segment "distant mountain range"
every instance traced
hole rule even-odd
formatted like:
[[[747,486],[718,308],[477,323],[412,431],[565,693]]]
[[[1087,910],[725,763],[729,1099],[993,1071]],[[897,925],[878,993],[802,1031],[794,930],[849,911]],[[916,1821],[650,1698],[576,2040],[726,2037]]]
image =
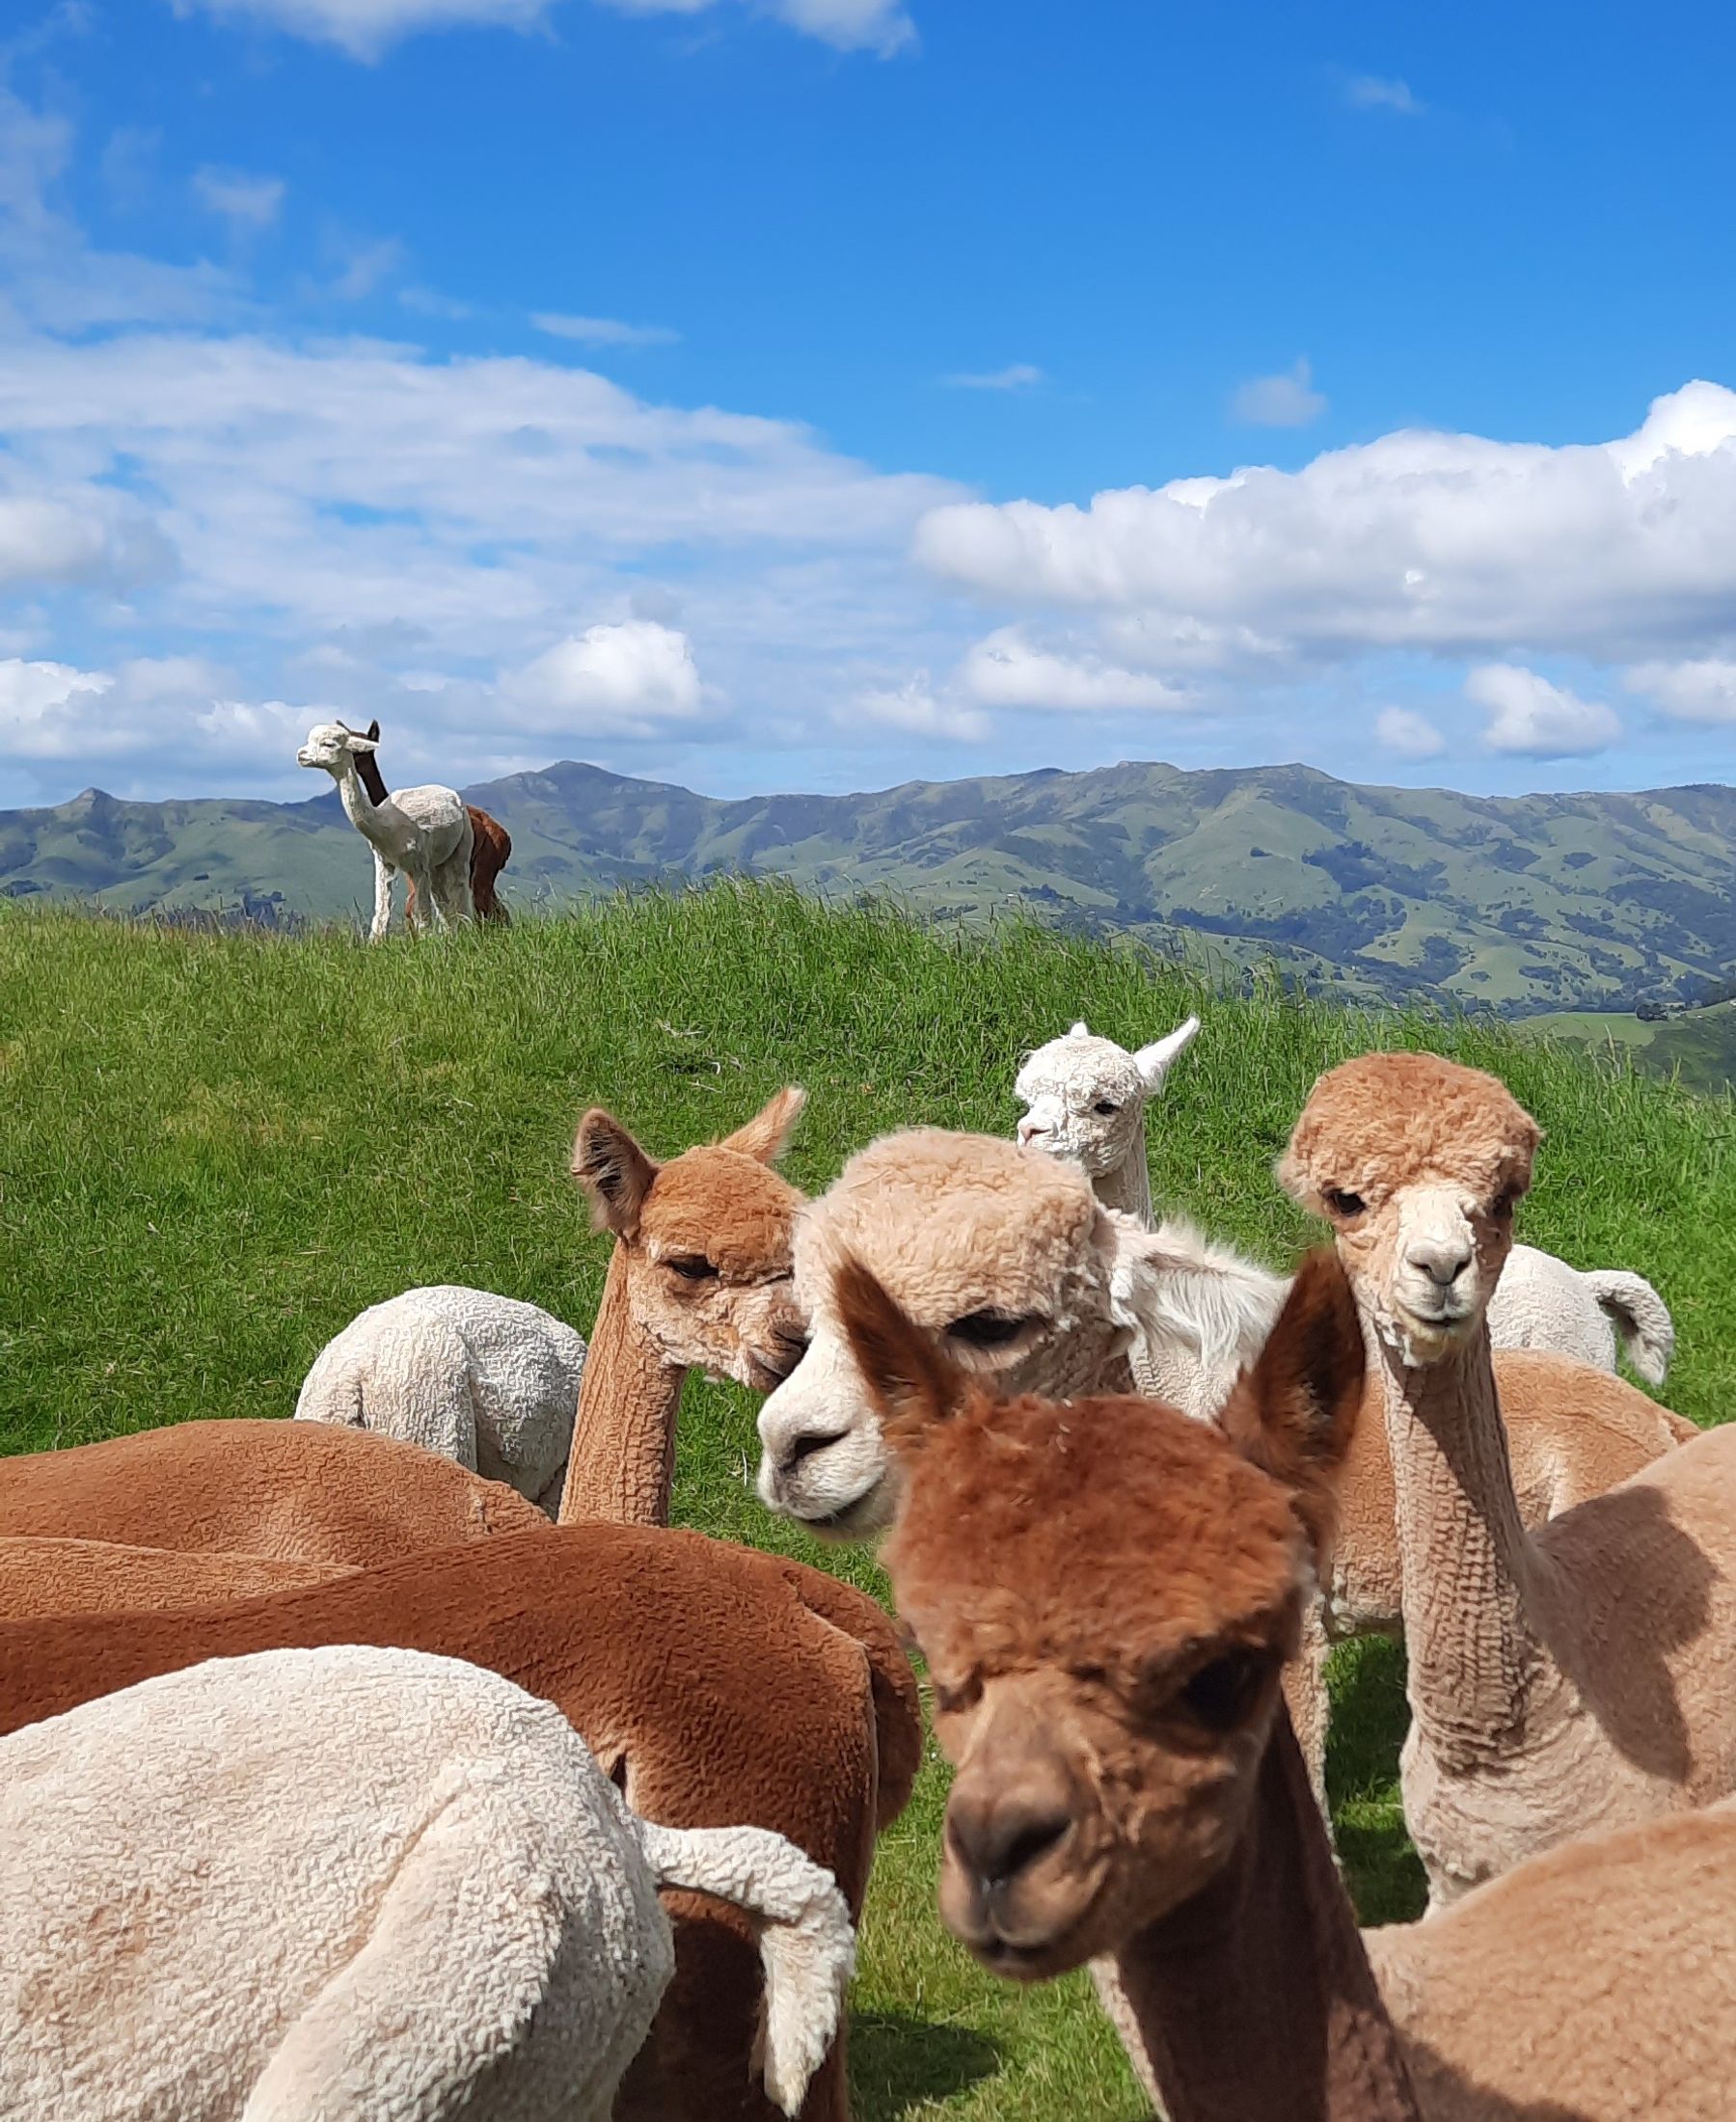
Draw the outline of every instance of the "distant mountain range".
[[[725,802],[569,762],[465,790],[509,827],[516,848],[504,880],[516,904],[555,904],[626,884],[741,872],[780,875],[831,896],[883,891],[931,915],[972,918],[1017,907],[1066,926],[1136,935],[1169,950],[1206,948],[1245,966],[1272,958],[1321,985],[1366,1000],[1429,994],[1518,1015],[1564,1009],[1620,1010],[1666,995],[1696,1001],[1724,989],[1736,970],[1736,788],[1708,784],[1637,794],[1489,798],[1354,786],[1300,766],[1188,773],[1160,763],[907,785],[871,795],[766,797]],[[248,906],[261,915],[346,916],[371,902],[368,857],[331,792],[304,803],[214,800],[134,803],[92,790],[60,806],[0,812],[0,892],[83,899],[135,911]]]

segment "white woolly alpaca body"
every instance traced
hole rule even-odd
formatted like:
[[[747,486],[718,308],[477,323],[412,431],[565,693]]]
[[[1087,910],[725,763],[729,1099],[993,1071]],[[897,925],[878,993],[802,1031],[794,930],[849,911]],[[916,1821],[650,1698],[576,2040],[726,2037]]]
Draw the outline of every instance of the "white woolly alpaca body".
[[[791,2112],[834,2030],[852,1957],[849,1919],[831,1879],[780,1837],[753,1828],[681,1833],[637,1822],[559,1711],[492,1673],[425,1653],[344,1646],[212,1661],[100,1699],[0,1740],[0,2114],[17,2122],[422,2122],[485,2113],[492,2122],[603,2122],[673,1972],[672,1932],[656,1895],[663,1882],[718,1892],[767,1918],[768,2090]]]
[[[362,783],[355,765],[357,754],[377,748],[374,741],[339,723],[315,724],[297,755],[303,768],[321,768],[334,775],[346,815],[373,850],[376,893],[368,939],[379,940],[390,929],[394,880],[400,873],[414,882],[420,902],[435,929],[475,918],[470,881],[473,830],[469,810],[455,790],[435,783],[397,790],[376,805]]]
[[[1213,1412],[1227,1395],[1240,1362],[1253,1360],[1289,1287],[1180,1219],[1154,1219],[1143,1112],[1200,1026],[1192,1017],[1174,1033],[1136,1053],[1089,1031],[1084,1021],[1029,1055],[1016,1080],[1016,1093],[1028,1109],[1017,1129],[1018,1141],[1081,1163],[1103,1206],[1138,1216],[1197,1263],[1198,1274],[1176,1281],[1164,1319],[1134,1348],[1133,1365],[1139,1388],[1198,1414]],[[1618,1341],[1637,1374],[1654,1387],[1665,1381],[1675,1335],[1668,1309],[1648,1281],[1624,1269],[1582,1271],[1533,1247],[1515,1245],[1488,1312],[1492,1345],[1498,1349],[1528,1348],[1566,1355],[1614,1374]],[[1223,1341],[1227,1327],[1247,1337],[1234,1348]],[[1239,1273],[1246,1275],[1246,1288],[1228,1292]]]
[[[512,1487],[555,1515],[569,1456],[586,1347],[577,1331],[536,1305],[462,1286],[432,1286],[413,1289],[361,1313],[318,1353],[306,1377],[296,1405],[296,1417],[361,1428],[421,1446]]]

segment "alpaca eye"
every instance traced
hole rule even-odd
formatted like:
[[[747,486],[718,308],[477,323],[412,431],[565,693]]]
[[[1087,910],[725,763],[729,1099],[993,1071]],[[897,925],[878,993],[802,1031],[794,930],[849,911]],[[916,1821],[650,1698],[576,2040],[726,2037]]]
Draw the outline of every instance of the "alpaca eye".
[[[987,1349],[1010,1346],[1037,1321],[1035,1315],[1012,1315],[986,1309],[963,1317],[949,1323],[945,1330],[948,1336],[971,1347]]]
[[[719,1270],[713,1263],[701,1255],[671,1258],[666,1264],[674,1273],[689,1282],[697,1283],[717,1278]]]
[[[1330,1190],[1324,1196],[1327,1207],[1333,1214],[1345,1218],[1353,1218],[1365,1212],[1367,1205],[1363,1197],[1352,1192],[1341,1190]]]
[[[1098,1101],[1093,1107],[1094,1112],[1102,1116],[1112,1116],[1119,1111],[1120,1107],[1117,1103],[1107,1101]]]
[[[1253,1705],[1269,1667],[1270,1658],[1259,1652],[1243,1651],[1225,1654],[1199,1670],[1180,1689],[1180,1698],[1199,1722],[1214,1732],[1227,1733],[1241,1722]]]

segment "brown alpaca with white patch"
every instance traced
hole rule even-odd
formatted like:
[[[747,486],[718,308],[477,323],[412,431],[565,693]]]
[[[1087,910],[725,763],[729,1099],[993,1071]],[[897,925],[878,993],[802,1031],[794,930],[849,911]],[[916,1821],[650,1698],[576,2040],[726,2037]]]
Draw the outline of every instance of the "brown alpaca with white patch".
[[[1279,1168],[1287,1189],[1328,1218],[1362,1313],[1393,1481],[1413,1725],[1400,1766],[1406,1814],[1437,1906],[1567,1837],[1707,1804],[1736,1792],[1736,1428],[1695,1436],[1613,1488],[1528,1531],[1489,1347],[1486,1309],[1511,1242],[1513,1208],[1529,1186],[1539,1129],[1496,1078],[1427,1054],[1374,1054],[1342,1065],[1317,1082]],[[1563,1432],[1597,1397],[1596,1373],[1558,1364],[1538,1374],[1539,1395]]]
[[[794,1085],[778,1092],[751,1121],[718,1144],[694,1148],[662,1165],[650,1158],[621,1123],[599,1107],[585,1112],[577,1130],[571,1170],[591,1197],[596,1220],[615,1240],[584,1369],[558,1523],[592,1517],[650,1526],[667,1525],[673,1479],[676,1421],[687,1373],[695,1368],[767,1393],[793,1370],[806,1347],[805,1325],[792,1289],[791,1237],[801,1195],[773,1170],[806,1097]]]
[[[1712,2122],[1724,2114],[1736,2054],[1736,1976],[1725,1949],[1736,1873],[1736,1806],[1649,1824],[1540,1857],[1428,1922],[1359,1935],[1278,1693],[1278,1669],[1295,1646],[1319,1542],[1331,1533],[1333,1480],[1358,1415],[1365,1356],[1355,1303],[1335,1261],[1325,1253],[1307,1262],[1265,1350],[1226,1409],[1225,1433],[1145,1400],[997,1401],[990,1384],[967,1376],[853,1264],[839,1273],[836,1302],[907,1472],[905,1510],[885,1551],[903,1620],[928,1655],[937,1740],[958,1770],[947,1805],[940,1897],[943,1919],[988,1968],[1017,1980],[1044,1979],[1109,1953],[1170,2122]]]

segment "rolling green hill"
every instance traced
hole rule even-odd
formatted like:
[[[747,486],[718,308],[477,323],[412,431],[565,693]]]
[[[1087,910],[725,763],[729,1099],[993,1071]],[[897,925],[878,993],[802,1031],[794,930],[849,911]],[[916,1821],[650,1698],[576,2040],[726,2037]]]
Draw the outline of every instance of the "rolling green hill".
[[[1645,793],[1491,798],[1351,786],[1303,767],[1188,773],[1159,763],[925,784],[854,796],[778,796],[725,802],[569,762],[469,789],[515,836],[509,898],[554,905],[627,884],[738,871],[781,875],[829,897],[889,892],[926,915],[975,919],[1015,905],[1063,928],[1133,935],[1174,955],[1218,957],[1247,967],[1272,958],[1319,986],[1361,1000],[1434,997],[1505,1013],[1629,1009],[1641,994],[1694,994],[1736,966],[1736,790],[1714,784]],[[368,858],[331,794],[298,804],[215,800],[142,804],[89,791],[66,805],[0,813],[0,892],[83,898],[126,910],[236,907],[246,902],[323,919],[352,913],[370,900]]]

